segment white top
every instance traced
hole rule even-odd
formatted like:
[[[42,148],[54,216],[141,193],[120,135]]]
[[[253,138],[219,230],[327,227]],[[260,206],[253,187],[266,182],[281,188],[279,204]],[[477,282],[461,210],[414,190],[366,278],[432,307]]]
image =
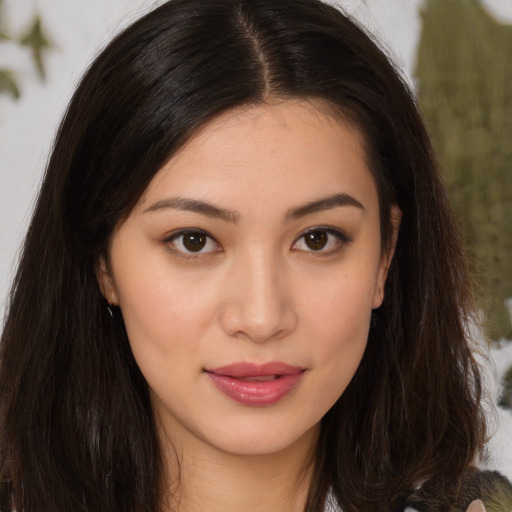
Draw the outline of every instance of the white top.
[[[335,500],[331,493],[328,494],[326,501],[326,505],[324,509],[324,512],[342,512],[341,508],[339,508],[335,501]],[[406,512],[416,512],[415,510],[409,507],[408,507],[403,511]]]

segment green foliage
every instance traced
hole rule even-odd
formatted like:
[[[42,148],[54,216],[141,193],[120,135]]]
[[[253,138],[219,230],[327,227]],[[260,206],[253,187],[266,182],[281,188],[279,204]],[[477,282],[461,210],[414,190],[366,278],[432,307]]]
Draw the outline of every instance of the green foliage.
[[[502,390],[499,399],[498,404],[502,407],[507,408],[512,410],[512,365],[507,371],[504,376],[502,380]]]
[[[20,44],[29,47],[32,53],[33,59],[36,65],[39,74],[41,78],[45,78],[45,70],[44,70],[42,54],[44,49],[50,47],[50,43],[44,34],[42,29],[40,16],[35,15],[32,24],[26,34],[24,34],[20,40]]]
[[[8,40],[10,39],[9,35],[5,31],[2,22],[1,12],[2,6],[2,0],[0,0],[0,41],[4,40]]]
[[[31,52],[33,60],[39,75],[43,80],[45,77],[45,70],[43,56],[44,50],[50,47],[51,45],[43,30],[40,15],[35,15],[29,28],[16,43],[29,48]],[[0,68],[0,94],[8,94],[17,99],[20,95],[19,83],[15,73],[12,69],[6,68]],[[3,0],[0,0],[0,42],[13,39],[9,35],[5,25],[3,14]]]
[[[434,145],[439,155],[447,186],[462,223],[475,276],[479,303],[485,315],[485,325],[491,338],[512,337],[512,325],[504,301],[512,295],[512,27],[499,23],[490,17],[476,0],[427,0],[423,13],[423,29],[418,55],[417,77],[419,82],[419,102],[434,140]]]
[[[505,476],[495,471],[477,471],[470,477],[465,479],[464,485],[467,490],[475,491],[474,496],[480,496],[484,502],[486,512],[501,512],[512,511],[512,485]]]
[[[507,483],[502,483],[487,496],[484,498],[486,512],[503,512],[512,511],[512,492],[511,488],[510,483],[506,482]]]
[[[8,93],[16,99],[20,97],[20,92],[18,86],[17,81],[14,74],[11,70],[5,69],[0,69],[0,93]]]
[[[13,71],[9,69],[4,68],[0,68],[0,94],[6,93],[10,95],[15,98],[18,98],[20,94],[17,80],[15,75]],[[5,27],[3,13],[3,0],[0,0],[0,43],[3,41],[10,40],[11,39],[8,34]]]

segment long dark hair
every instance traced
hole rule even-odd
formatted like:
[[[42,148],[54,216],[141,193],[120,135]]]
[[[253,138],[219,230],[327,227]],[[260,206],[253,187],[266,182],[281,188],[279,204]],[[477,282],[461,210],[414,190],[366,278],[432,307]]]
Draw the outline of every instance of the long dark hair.
[[[361,130],[379,193],[383,246],[390,242],[390,205],[398,204],[404,215],[388,279],[384,303],[376,313],[363,361],[348,388],[323,420],[312,483],[306,506],[308,512],[321,510],[329,491],[345,512],[391,510],[403,507],[414,492],[455,494],[458,479],[481,451],[486,428],[480,407],[480,375],[470,350],[466,328],[473,320],[473,306],[462,242],[438,176],[430,141],[410,93],[382,51],[360,27],[336,9],[314,0],[171,0],[123,31],[96,59],[77,88],[58,133],[26,240],[11,295],[1,345],[0,382],[0,509],[22,512],[117,511],[155,512],[161,505],[163,462],[146,383],[133,359],[119,311],[111,319],[98,287],[95,270],[100,256],[106,255],[112,230],[127,216],[155,174],[199,126],[223,112],[243,105],[263,103],[272,98],[319,98]]]

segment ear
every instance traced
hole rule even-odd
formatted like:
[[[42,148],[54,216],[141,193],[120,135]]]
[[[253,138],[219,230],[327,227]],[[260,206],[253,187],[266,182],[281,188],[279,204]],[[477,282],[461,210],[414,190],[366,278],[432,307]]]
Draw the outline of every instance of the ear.
[[[105,257],[101,256],[99,259],[98,264],[96,270],[96,275],[99,287],[102,294],[106,300],[109,304],[117,306],[119,303],[117,292],[115,287],[111,269]]]
[[[402,212],[397,205],[392,205],[390,211],[390,219],[392,232],[390,242],[385,251],[382,251],[378,272],[373,304],[373,309],[379,308],[384,299],[384,294],[385,284],[389,269],[395,250],[402,217]]]

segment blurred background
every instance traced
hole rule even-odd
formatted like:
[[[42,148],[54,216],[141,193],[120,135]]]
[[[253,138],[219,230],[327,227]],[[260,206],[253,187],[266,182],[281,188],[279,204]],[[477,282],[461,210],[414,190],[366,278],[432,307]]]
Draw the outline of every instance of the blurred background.
[[[489,444],[491,458],[487,465],[512,477],[512,0],[330,0],[356,18],[372,33],[403,73],[404,78],[416,94],[437,150],[445,182],[464,231],[473,272],[484,333],[479,334],[490,359],[486,362],[489,396],[499,406],[492,422],[494,435]],[[17,258],[56,129],[79,78],[99,50],[122,28],[164,1],[138,0],[0,0],[0,326],[3,320],[5,305]]]

